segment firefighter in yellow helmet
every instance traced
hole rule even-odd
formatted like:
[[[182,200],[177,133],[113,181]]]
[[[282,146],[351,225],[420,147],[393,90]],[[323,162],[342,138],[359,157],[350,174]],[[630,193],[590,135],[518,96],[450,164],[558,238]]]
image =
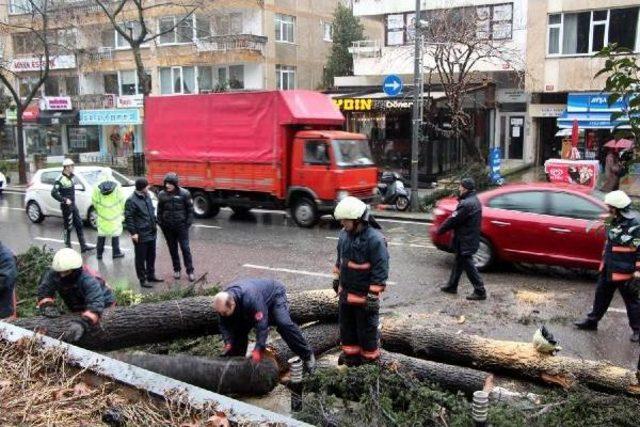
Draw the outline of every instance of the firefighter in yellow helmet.
[[[386,242],[375,219],[371,216],[365,203],[354,197],[349,196],[339,202],[333,216],[342,223],[343,228],[340,233],[337,248],[337,260],[334,267],[334,278],[333,287],[339,298],[339,320],[342,349],[341,362],[349,366],[356,366],[364,362],[376,362],[380,356],[378,332],[380,297],[385,288],[389,270],[389,257]]]

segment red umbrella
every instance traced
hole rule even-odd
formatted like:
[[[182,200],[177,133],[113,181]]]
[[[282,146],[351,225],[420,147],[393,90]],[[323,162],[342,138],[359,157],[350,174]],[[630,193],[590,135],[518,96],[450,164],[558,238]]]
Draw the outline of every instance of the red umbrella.
[[[573,147],[577,147],[578,146],[579,138],[579,130],[578,121],[574,119],[573,123],[571,137],[571,142]]]
[[[630,140],[626,139],[621,139],[617,140],[617,142],[615,139],[608,141],[604,146],[608,148],[619,149],[624,150],[632,148],[634,146],[634,142]]]

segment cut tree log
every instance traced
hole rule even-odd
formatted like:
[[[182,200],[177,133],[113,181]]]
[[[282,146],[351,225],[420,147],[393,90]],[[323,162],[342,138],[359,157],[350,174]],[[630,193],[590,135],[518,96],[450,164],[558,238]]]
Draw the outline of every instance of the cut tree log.
[[[221,394],[235,396],[259,396],[267,394],[275,388],[279,381],[279,372],[278,367],[274,360],[266,357],[260,364],[254,364],[248,359],[242,357],[224,358],[208,358],[185,355],[159,355],[140,352],[133,353],[110,353],[111,357],[138,367]]]
[[[109,351],[133,346],[166,341],[174,339],[215,334],[219,333],[218,326],[218,315],[212,310],[212,297],[192,297],[155,303],[145,303],[127,307],[117,307],[106,310],[99,326],[87,332],[77,344],[82,347],[95,350]],[[292,318],[298,325],[318,320],[335,322],[337,318],[337,301],[333,290],[320,290],[288,295]],[[47,335],[65,340],[64,333],[72,319],[76,319],[78,315],[64,315],[57,318],[36,317],[19,319],[13,324],[31,330],[37,330]]]
[[[302,334],[314,352],[316,357],[321,355],[335,348],[340,344],[339,326],[334,323],[321,323],[308,326],[301,329]],[[278,364],[282,373],[289,369],[288,360],[296,355],[281,337],[268,344],[268,348],[274,357]]]
[[[387,350],[425,359],[439,361],[486,370],[497,373],[505,373],[549,384],[555,384],[567,388],[579,383],[594,389],[617,393],[640,395],[640,388],[633,372],[605,361],[593,361],[561,356],[544,355],[537,352],[531,343],[495,340],[467,334],[458,334],[439,329],[417,324],[410,320],[385,320],[382,329],[382,346]]]

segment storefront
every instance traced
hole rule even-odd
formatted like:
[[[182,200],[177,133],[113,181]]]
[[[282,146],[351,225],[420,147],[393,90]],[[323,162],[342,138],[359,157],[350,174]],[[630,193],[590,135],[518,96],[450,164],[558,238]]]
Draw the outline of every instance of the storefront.
[[[90,135],[93,141],[97,137],[100,149],[100,154],[104,156],[121,157],[126,157],[135,153],[143,152],[143,147],[142,110],[139,108],[117,108],[115,109],[87,110],[80,110],[80,125],[93,128],[90,133],[84,130],[85,135]]]

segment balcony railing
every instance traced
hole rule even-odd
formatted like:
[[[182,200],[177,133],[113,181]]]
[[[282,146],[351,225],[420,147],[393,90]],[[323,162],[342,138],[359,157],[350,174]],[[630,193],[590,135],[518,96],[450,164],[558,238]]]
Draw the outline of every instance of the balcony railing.
[[[264,48],[268,40],[267,36],[261,36],[250,34],[239,34],[235,35],[221,35],[211,36],[197,40],[196,43],[197,52],[221,52],[241,50],[259,52],[257,53],[264,54]]]
[[[110,47],[98,47],[94,48],[81,49],[78,53],[81,54],[85,61],[92,62],[96,62],[113,59],[114,48]]]
[[[377,58],[381,57],[381,46],[379,40],[360,40],[352,43],[352,47],[348,51],[356,58]]]

